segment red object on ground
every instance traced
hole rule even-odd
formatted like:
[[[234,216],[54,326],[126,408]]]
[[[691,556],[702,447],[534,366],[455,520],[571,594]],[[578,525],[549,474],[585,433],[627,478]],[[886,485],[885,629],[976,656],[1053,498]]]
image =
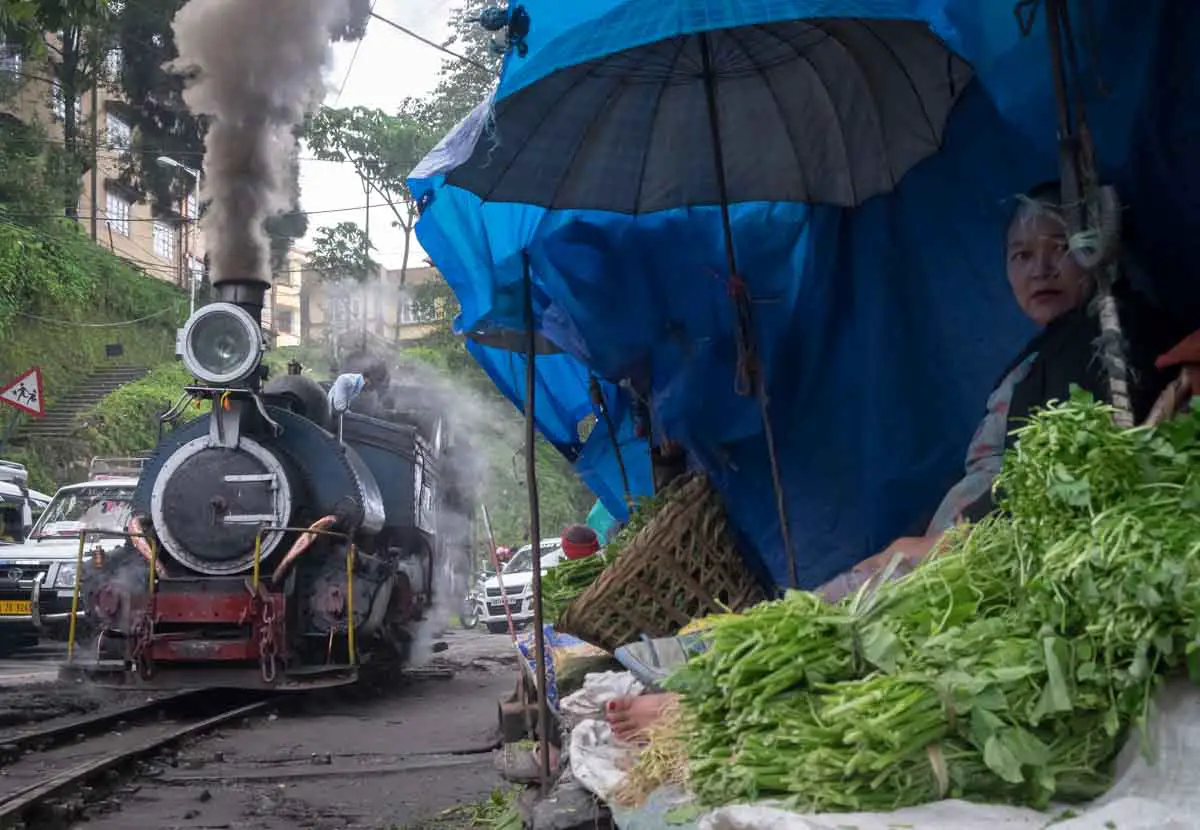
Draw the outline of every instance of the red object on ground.
[[[562,549],[567,559],[572,560],[582,559],[595,554],[600,550],[599,540],[594,530],[584,525],[572,525],[564,530],[561,539]]]

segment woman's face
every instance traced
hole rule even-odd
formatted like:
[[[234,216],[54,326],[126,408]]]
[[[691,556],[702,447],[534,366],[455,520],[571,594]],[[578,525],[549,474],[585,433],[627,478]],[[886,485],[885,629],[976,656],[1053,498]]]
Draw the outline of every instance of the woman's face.
[[[1044,326],[1085,302],[1090,292],[1090,278],[1069,252],[1065,225],[1061,218],[1048,210],[1022,210],[1009,229],[1007,241],[1007,276],[1014,295],[1022,311],[1038,325]]]

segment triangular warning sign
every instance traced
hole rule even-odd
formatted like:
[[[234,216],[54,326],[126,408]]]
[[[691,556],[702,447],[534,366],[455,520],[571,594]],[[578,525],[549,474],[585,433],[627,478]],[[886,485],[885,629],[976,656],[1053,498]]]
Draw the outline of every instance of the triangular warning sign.
[[[0,390],[0,401],[37,417],[44,417],[45,411],[43,389],[40,368],[34,367]]]

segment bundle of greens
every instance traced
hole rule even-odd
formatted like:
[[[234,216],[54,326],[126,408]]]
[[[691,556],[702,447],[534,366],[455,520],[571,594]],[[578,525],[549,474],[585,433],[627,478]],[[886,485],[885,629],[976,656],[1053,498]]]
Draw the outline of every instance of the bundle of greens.
[[[1077,392],[1069,403],[1040,412],[1023,431],[997,483],[1004,513],[948,534],[940,553],[909,575],[865,590],[832,608],[804,592],[714,621],[703,633],[710,648],[671,678],[670,687],[681,694],[680,735],[688,750],[691,788],[708,805],[781,796],[804,810],[888,810],[946,797],[1034,805],[1091,799],[1107,788],[1112,760],[1129,728],[1144,725],[1152,693],[1164,674],[1200,664],[1191,658],[1200,640],[1200,412],[1154,429],[1120,430],[1107,407]]]
[[[615,562],[624,546],[644,528],[661,508],[669,501],[672,491],[666,491],[653,497],[641,500],[624,528],[604,547],[603,556],[592,556],[577,560],[567,560],[550,570],[542,579],[543,614],[547,620],[557,621],[567,605],[581,595],[593,584],[607,566]]]
[[[563,561],[544,575],[542,579],[543,614],[546,619],[556,621],[567,604],[583,593],[599,576],[607,565],[606,558],[599,555],[594,555],[580,559]]]

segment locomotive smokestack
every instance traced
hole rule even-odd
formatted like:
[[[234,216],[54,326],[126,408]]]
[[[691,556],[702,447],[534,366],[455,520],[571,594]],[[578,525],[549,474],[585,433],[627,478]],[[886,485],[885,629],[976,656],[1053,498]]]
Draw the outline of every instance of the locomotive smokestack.
[[[190,109],[211,119],[206,139],[204,199],[210,201],[203,222],[211,264],[212,283],[222,300],[239,304],[260,321],[265,292],[271,287],[270,248],[263,221],[292,207],[294,170],[292,162],[298,146],[293,131],[324,96],[322,72],[331,55],[331,35],[345,26],[350,16],[350,0],[190,0],[177,14],[173,24],[179,57],[170,67],[188,76],[184,97]]]

